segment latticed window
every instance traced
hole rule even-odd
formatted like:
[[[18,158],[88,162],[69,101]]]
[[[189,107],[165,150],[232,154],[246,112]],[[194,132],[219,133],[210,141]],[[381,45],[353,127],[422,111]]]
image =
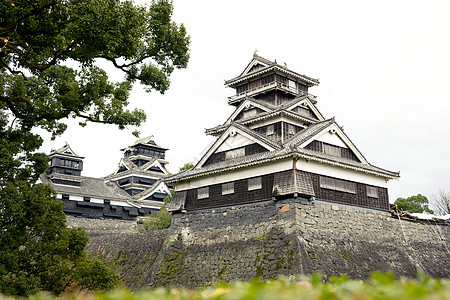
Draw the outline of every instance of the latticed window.
[[[327,154],[340,157],[341,155],[341,151],[340,147],[324,143],[323,144],[323,150],[325,154]]]
[[[248,179],[248,189],[249,191],[254,190],[260,189],[262,188],[262,184],[261,177],[254,177],[256,178],[252,178]]]
[[[328,177],[320,176],[320,187],[323,188],[339,191],[350,193],[356,193],[356,183],[348,181]]]
[[[296,85],[295,81],[289,80],[289,82],[288,80],[289,88],[296,89]]]
[[[209,196],[209,187],[205,187],[197,189],[197,199],[201,199],[208,198]]]
[[[222,184],[222,195],[233,194],[234,192],[234,182],[232,182],[228,183]]]
[[[366,186],[367,196],[369,197],[378,198],[378,189],[375,187],[370,186]]]
[[[291,134],[292,135],[296,133],[296,129],[294,125],[290,124],[287,124],[287,128],[288,134]]]

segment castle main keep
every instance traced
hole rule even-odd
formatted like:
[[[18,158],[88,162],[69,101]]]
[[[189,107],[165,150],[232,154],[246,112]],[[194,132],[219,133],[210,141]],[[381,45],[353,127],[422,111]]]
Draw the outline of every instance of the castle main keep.
[[[263,201],[275,198],[300,197],[309,201],[318,200],[388,211],[389,207],[388,193],[386,184],[390,179],[399,179],[399,173],[390,171],[371,165],[333,118],[327,120],[318,110],[316,97],[307,92],[309,88],[319,84],[318,80],[295,72],[285,67],[254,54],[251,61],[240,75],[225,82],[226,86],[235,89],[236,94],[229,98],[228,104],[236,107],[234,113],[221,125],[206,130],[206,133],[216,137],[216,141],[194,167],[187,171],[168,177],[166,181],[175,185],[175,193],[169,209],[173,213]]]

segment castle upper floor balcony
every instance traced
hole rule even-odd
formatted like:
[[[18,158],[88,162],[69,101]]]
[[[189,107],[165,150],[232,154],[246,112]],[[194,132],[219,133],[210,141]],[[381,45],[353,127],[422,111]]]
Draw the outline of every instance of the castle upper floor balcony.
[[[295,85],[287,83],[276,81],[271,81],[271,82],[251,88],[236,94],[236,95],[228,97],[228,104],[233,105],[238,103],[247,97],[252,97],[259,94],[273,90],[279,90],[297,96],[302,96],[309,95],[314,101],[317,97],[307,93],[307,91],[300,89]]]

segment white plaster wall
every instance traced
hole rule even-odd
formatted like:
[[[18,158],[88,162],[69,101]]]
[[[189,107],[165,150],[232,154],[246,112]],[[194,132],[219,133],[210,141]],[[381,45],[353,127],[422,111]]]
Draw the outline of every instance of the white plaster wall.
[[[90,201],[91,202],[95,203],[99,203],[103,204],[104,202],[104,200],[103,199],[95,198],[91,198]]]
[[[229,150],[242,147],[251,144],[255,143],[256,142],[246,137],[241,134],[237,133],[235,136],[230,136],[220,145],[216,151],[216,152],[220,152]]]
[[[293,165],[293,158],[288,158],[283,160],[277,160],[277,161],[260,165],[237,169],[237,170],[206,176],[186,182],[178,183],[176,185],[176,191],[191,189],[214,184],[222,183],[258,176],[264,175],[287,170],[292,169]]]
[[[348,148],[347,146],[342,140],[336,133],[331,133],[327,130],[315,138],[316,140],[320,141],[337,146]]]
[[[309,160],[301,159],[296,163],[297,169],[304,171],[318,174],[342,179],[357,182],[363,183],[380,187],[387,187],[387,182],[384,178],[377,176],[361,172],[330,165]]]
[[[71,195],[69,195],[69,200],[82,201],[83,201],[83,197],[79,196]]]
[[[130,207],[133,206],[127,203],[128,202],[119,201],[111,201],[110,204],[112,205],[123,206]]]

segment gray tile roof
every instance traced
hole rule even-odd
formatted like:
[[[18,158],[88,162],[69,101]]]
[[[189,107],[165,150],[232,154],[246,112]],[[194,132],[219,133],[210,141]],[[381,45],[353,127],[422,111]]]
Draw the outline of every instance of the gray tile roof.
[[[130,149],[131,149],[140,144],[147,145],[157,148],[158,148],[165,150],[169,150],[156,144],[154,140],[153,139],[153,135],[136,140],[131,146],[121,150]]]
[[[287,148],[245,156],[226,161],[223,161],[203,167],[195,169],[191,169],[181,173],[175,174],[166,178],[165,181],[169,183],[205,176],[221,172],[264,163],[280,159],[291,157],[303,158],[324,163],[342,167],[393,179],[399,177],[399,173],[390,171],[377,167],[357,162],[347,159],[329,155],[319,152],[302,148],[301,149],[295,148],[291,149]]]
[[[175,182],[181,180],[208,175],[224,171],[262,163],[268,161],[290,157],[300,157],[342,167],[369,173],[388,178],[399,178],[399,173],[390,171],[381,168],[340,157],[330,155],[320,152],[298,147],[301,144],[317,134],[332,124],[336,124],[333,118],[325,121],[318,122],[310,126],[299,132],[281,145],[271,142],[277,145],[276,150],[254,154],[212,164],[200,168],[196,167],[187,171],[170,176],[164,181],[169,182]],[[233,123],[233,125],[244,130],[256,138],[266,142],[267,138],[239,124]]]
[[[304,142],[323,130],[327,127],[334,123],[334,119],[329,119],[327,120],[315,123],[300,131],[296,134],[294,135],[290,138],[286,140],[283,144],[284,147],[292,147],[300,144]]]
[[[161,183],[164,182],[163,179],[159,179],[149,188],[148,188],[140,193],[133,196],[134,199],[137,199],[149,196],[153,194]]]
[[[296,193],[302,195],[315,196],[312,178],[308,173],[303,174],[298,170],[288,170],[288,171],[276,173],[274,176],[273,189],[273,195],[277,196],[288,195]]]
[[[319,80],[310,77],[305,75],[300,74],[290,70],[285,66],[280,65],[276,63],[276,61],[273,62],[257,55],[256,55],[249,64],[249,65],[255,60],[260,61],[267,66],[246,74],[242,73],[238,76],[232,79],[225,81],[225,85],[230,86],[242,80],[264,73],[271,70],[277,70],[295,77],[300,78],[304,81],[311,85],[311,86],[319,84]],[[243,70],[247,69],[248,65],[247,67]]]
[[[281,146],[265,136],[260,134],[253,130],[249,129],[249,128],[238,123],[234,123],[230,124],[230,127],[233,126],[240,129],[241,130],[252,136],[266,144],[267,144],[276,149],[281,149]]]
[[[103,178],[104,180],[109,181],[128,175],[140,175],[149,176],[157,178],[162,178],[166,176],[166,175],[162,173],[149,170],[145,170],[144,167],[147,167],[153,163],[158,158],[154,158],[150,161],[141,167],[137,167],[132,161],[127,158],[122,159],[124,163],[129,169],[118,173],[114,173],[107,176]]]
[[[258,115],[245,118],[239,120],[239,124],[247,124],[274,117],[281,115],[287,115],[292,117],[306,122],[313,123],[317,122],[317,120],[302,115],[293,111],[288,110],[283,107],[278,107],[272,111],[259,114]],[[225,124],[205,130],[207,134],[220,133],[224,131],[228,128],[229,124]]]
[[[62,147],[58,149],[52,149],[50,153],[50,155],[61,154],[71,156],[75,158],[79,158],[81,159],[85,158],[78,155],[71,149],[70,145],[66,142],[66,144]]]
[[[45,173],[40,176],[41,181],[45,184],[50,184],[53,189],[58,193],[64,194],[75,195],[83,197],[88,197],[111,200],[124,201],[128,201],[133,199],[114,182],[106,183],[100,178],[85,177],[83,176],[78,177],[82,186],[78,186],[80,187],[67,185],[57,184],[52,183]],[[66,178],[61,174],[56,175],[64,179],[69,179],[71,178]]]
[[[167,208],[168,211],[176,211],[183,210],[184,208],[187,191],[178,191],[180,192],[175,192],[171,201],[168,205]]]

